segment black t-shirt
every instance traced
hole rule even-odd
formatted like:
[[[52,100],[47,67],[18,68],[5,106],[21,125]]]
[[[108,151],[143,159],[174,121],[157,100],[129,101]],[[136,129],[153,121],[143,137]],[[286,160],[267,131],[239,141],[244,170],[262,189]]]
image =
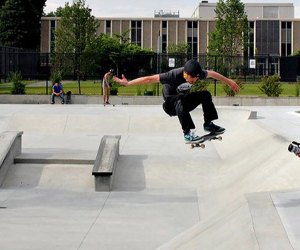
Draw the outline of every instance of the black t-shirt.
[[[187,82],[186,81],[183,76],[184,71],[184,67],[179,68],[173,69],[165,73],[163,73],[159,74],[160,80],[160,81],[163,85],[163,95],[165,99],[168,96],[177,95],[177,90],[176,92],[177,87],[183,83]],[[204,74],[202,75],[204,76],[201,80],[207,77],[207,71],[205,70],[203,70]],[[168,85],[169,86],[164,86],[164,85]]]
[[[173,69],[165,73],[163,73],[159,74],[161,84],[168,84],[170,85],[176,89],[177,87],[178,86],[186,81],[183,76],[184,68],[183,67],[179,68]]]

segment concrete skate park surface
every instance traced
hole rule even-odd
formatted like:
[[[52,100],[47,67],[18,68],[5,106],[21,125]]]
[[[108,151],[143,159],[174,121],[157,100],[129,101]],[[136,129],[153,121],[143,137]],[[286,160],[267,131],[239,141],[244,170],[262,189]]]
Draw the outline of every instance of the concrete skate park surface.
[[[105,135],[121,135],[120,152],[112,192],[95,192],[92,174],[92,164],[62,164],[20,163],[11,165],[0,189],[0,244],[3,249],[139,249],[300,249],[300,159],[286,150],[291,141],[299,139],[300,124],[299,107],[218,107],[219,120],[215,123],[227,128],[222,141],[207,142],[205,149],[192,149],[185,144],[177,118],[167,116],[160,106],[124,106],[76,105],[0,105],[0,131],[23,131],[21,157],[82,159],[91,160],[95,159],[101,138]],[[197,128],[198,134],[202,134],[203,110],[199,108],[192,112]]]

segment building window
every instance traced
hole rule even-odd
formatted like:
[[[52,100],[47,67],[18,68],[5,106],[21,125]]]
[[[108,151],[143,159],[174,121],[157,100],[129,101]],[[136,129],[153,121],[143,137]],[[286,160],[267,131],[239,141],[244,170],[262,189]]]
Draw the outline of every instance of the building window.
[[[140,46],[141,46],[141,44],[142,38],[141,40],[142,34],[142,21],[131,21],[131,42]]]
[[[167,32],[168,22],[166,21],[162,21],[162,52],[165,53],[167,52]]]
[[[279,47],[280,43],[279,41],[280,33],[279,21],[264,21],[258,20],[260,21],[256,21],[256,44],[257,54],[266,54],[279,56],[280,54],[280,49]]]
[[[292,28],[291,30],[292,25],[291,22],[281,22],[281,56],[287,56],[291,55],[292,51]]]
[[[51,20],[50,23],[50,52],[54,51],[55,43],[55,36],[56,22],[55,20]]]
[[[197,55],[198,53],[198,22],[196,21],[188,21],[187,26],[187,42],[191,51],[191,52],[193,55]]]
[[[254,55],[255,50],[254,47],[254,23],[255,22],[251,21],[249,23],[249,31],[248,40],[249,38],[248,43],[248,56],[253,57]]]
[[[106,20],[105,25],[105,32],[107,35],[111,35],[111,20]]]

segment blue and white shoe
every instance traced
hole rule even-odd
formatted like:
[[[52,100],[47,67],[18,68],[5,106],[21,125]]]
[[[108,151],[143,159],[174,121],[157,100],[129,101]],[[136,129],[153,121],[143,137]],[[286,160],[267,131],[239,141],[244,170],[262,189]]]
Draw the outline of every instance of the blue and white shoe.
[[[200,139],[201,138],[197,135],[196,135],[194,130],[191,130],[186,134],[184,136],[185,141],[196,141]]]

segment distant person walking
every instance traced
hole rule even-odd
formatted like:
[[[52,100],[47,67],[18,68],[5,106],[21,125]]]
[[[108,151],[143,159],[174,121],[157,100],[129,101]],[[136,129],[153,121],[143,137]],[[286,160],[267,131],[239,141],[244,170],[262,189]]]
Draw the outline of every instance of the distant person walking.
[[[112,85],[113,77],[115,74],[115,73],[114,69],[110,69],[109,72],[108,72],[104,75],[102,83],[103,93],[103,104],[110,104],[109,102],[110,90]]]

